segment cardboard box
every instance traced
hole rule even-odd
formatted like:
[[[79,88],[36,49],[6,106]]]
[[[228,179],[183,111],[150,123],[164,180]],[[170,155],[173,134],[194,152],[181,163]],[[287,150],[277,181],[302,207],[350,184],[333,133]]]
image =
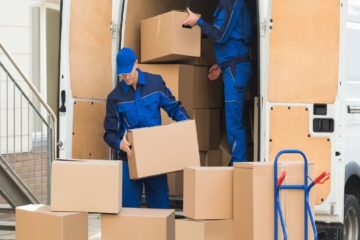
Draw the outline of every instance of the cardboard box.
[[[183,21],[187,18],[188,14],[185,12],[171,11],[166,13],[147,19],[141,21],[141,59],[142,63],[159,62],[169,62],[189,59],[191,57],[200,57],[201,51],[201,29],[197,26],[190,29],[182,27]]]
[[[206,165],[206,156],[207,152],[205,151],[200,151],[199,155],[200,153],[200,162],[202,167],[205,167]]]
[[[222,157],[222,151],[220,150],[208,150],[206,156],[206,162],[207,166],[223,166]]]
[[[273,170],[273,163],[235,163],[234,166],[234,233],[235,239],[270,240],[274,239],[274,203]],[[284,198],[280,199],[283,203]]]
[[[131,179],[138,179],[182,170],[186,167],[196,166],[200,166],[199,151],[197,139],[195,121],[191,120],[179,122],[170,125],[136,129],[128,132],[128,139],[132,146],[132,156],[128,156],[128,161]]]
[[[102,240],[117,240],[121,239],[128,240],[145,240],[143,239],[152,240],[175,240],[175,211],[166,209],[156,209],[134,208],[123,208],[121,212],[117,215],[109,214],[101,214],[101,224]]]
[[[199,220],[224,219],[232,219],[233,181],[233,167],[193,167],[184,169],[184,215],[188,218]]]
[[[220,144],[220,148],[219,146],[221,153],[222,151],[222,162],[223,166],[228,166],[230,162],[232,157],[227,143],[226,137],[226,133],[223,133],[221,137]]]
[[[220,109],[196,109],[196,110],[187,108],[187,112],[190,118],[195,120],[196,124],[197,133],[199,146],[199,150],[202,151],[214,150],[219,149],[220,141]],[[163,126],[173,122],[167,115],[164,111],[162,114]],[[219,166],[222,164],[218,165]]]
[[[169,194],[171,196],[182,196],[183,194],[183,173],[181,170],[180,172],[170,173],[168,175]]]
[[[214,220],[204,221],[200,220],[180,219],[175,220],[175,240],[233,240],[233,220]]]
[[[199,66],[211,66],[217,63],[216,62],[215,54],[214,52],[213,41],[207,38],[202,38],[201,41],[201,57],[194,58],[190,60],[185,62],[187,64]]]
[[[88,240],[88,217],[87,213],[63,212],[51,212],[49,206],[38,204],[40,205],[29,205],[18,207],[16,209],[16,240],[21,240]]]
[[[274,189],[273,183],[274,179],[273,162],[265,163],[235,163],[234,168],[234,239],[270,240],[274,240]],[[304,239],[303,230],[303,222],[304,218],[303,213],[303,201],[304,197],[303,192],[296,190],[281,191],[280,199],[286,223],[289,239]],[[288,172],[284,184],[290,184],[294,183],[301,184],[303,180],[303,162],[283,162],[279,164],[279,175],[284,171]],[[282,232],[279,220],[279,239],[282,239]],[[313,164],[308,167],[312,173]]]
[[[196,122],[197,131],[199,146],[200,151],[214,150],[219,149],[220,139],[220,109],[197,109],[195,110],[191,109],[186,109],[191,119],[194,119]]]
[[[204,67],[188,65],[170,64],[140,64],[139,68],[143,71],[155,74],[161,75],[167,86],[171,91],[175,98],[182,102],[182,105],[187,108],[196,109],[221,108],[223,104],[223,97],[222,83],[220,80],[216,81],[212,81],[208,80],[208,67]],[[163,119],[163,123],[167,124],[173,120],[169,119]],[[166,113],[161,116],[167,116]]]
[[[212,150],[204,151],[200,151],[200,158],[201,166],[209,166],[207,167],[215,166],[228,166],[228,164],[224,165],[223,165],[222,156],[223,155],[221,150],[217,149],[219,150]]]
[[[88,212],[111,213],[117,213],[120,211],[122,204],[122,161],[98,160],[62,160],[52,162],[51,201],[51,211],[71,211]]]

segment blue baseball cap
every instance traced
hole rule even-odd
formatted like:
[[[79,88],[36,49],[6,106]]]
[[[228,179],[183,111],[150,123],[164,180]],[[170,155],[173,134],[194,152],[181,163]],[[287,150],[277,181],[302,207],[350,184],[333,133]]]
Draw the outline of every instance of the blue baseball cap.
[[[123,48],[118,52],[116,60],[117,64],[117,74],[126,74],[130,73],[133,69],[135,63],[137,59],[137,58],[133,50],[129,48]]]

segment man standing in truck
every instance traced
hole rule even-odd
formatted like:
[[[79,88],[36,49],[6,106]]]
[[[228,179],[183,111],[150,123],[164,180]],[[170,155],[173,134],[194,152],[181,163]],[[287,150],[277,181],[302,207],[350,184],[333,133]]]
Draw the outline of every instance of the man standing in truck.
[[[211,24],[202,19],[198,14],[195,14],[188,8],[189,17],[184,21],[184,25],[192,26],[199,25],[203,33],[209,37],[213,42],[217,63],[210,68],[209,73],[209,80],[217,80],[223,72],[226,125],[228,142],[232,157],[230,163],[248,161],[247,150],[246,130],[244,126],[244,113],[245,95],[249,81],[252,75],[252,69],[249,56],[249,48],[252,32],[250,18],[247,6],[245,0],[220,0],[217,8],[214,14],[214,22]]]
[[[178,121],[187,120],[188,116],[185,110],[175,98],[167,87],[161,76],[143,72],[137,68],[137,58],[133,50],[128,48],[122,48],[117,55],[117,73],[121,79],[119,83],[109,95],[107,99],[107,105],[104,123],[105,132],[104,139],[110,147],[119,152],[119,159],[123,160],[123,207],[140,208],[144,185],[145,189],[146,200],[148,208],[169,208],[169,193],[167,179],[167,175],[156,176],[140,180],[131,180],[129,176],[129,170],[127,160],[127,156],[132,154],[130,144],[126,138],[126,134],[127,130],[145,127],[151,127],[161,125],[161,119],[160,108],[163,108],[173,120]]]

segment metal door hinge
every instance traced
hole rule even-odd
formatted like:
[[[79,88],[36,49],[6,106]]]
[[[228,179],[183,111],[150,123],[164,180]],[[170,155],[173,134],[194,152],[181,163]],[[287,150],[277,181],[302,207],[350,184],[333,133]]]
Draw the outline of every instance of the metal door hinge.
[[[262,20],[260,25],[261,31],[261,36],[264,37],[265,37],[267,33],[270,29],[271,32],[272,28],[273,22],[272,18],[268,19],[264,19],[263,22]]]
[[[114,34],[117,32],[117,24],[116,24],[112,22],[111,22],[110,27],[110,31],[113,35]]]

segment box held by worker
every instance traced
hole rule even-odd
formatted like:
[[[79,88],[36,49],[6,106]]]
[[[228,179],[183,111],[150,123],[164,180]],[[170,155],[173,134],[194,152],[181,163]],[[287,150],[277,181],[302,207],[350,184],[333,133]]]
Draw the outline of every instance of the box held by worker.
[[[128,140],[132,147],[132,154],[128,156],[128,160],[130,175],[130,179],[137,179],[174,172],[183,170],[185,167],[200,166],[199,151],[197,139],[195,120],[187,120],[163,126],[159,126],[147,128],[134,129],[128,132]]]
[[[197,26],[190,28],[183,27],[183,22],[186,18],[188,14],[186,12],[176,11],[172,11],[140,21],[141,22],[141,63],[160,62],[167,62],[185,60],[194,57],[200,57],[201,53],[201,29]]]

